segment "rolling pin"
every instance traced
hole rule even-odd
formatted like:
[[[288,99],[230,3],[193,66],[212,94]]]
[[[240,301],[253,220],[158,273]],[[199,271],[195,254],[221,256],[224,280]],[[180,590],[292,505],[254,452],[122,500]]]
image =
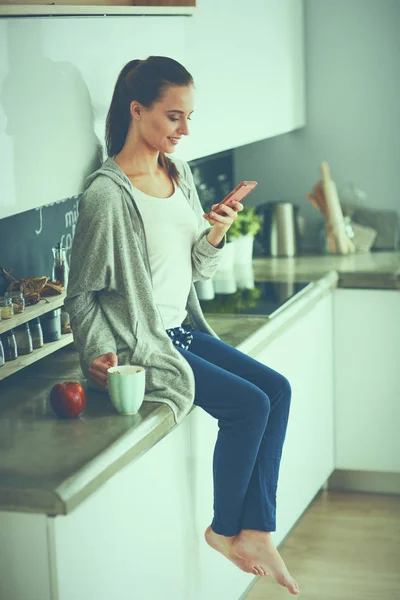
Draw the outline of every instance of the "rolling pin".
[[[323,189],[327,207],[327,213],[329,225],[336,242],[336,246],[339,254],[344,254],[344,255],[355,252],[355,246],[346,233],[341,206],[339,200],[335,183],[331,178],[328,164],[326,162],[322,162],[320,167],[321,171]]]

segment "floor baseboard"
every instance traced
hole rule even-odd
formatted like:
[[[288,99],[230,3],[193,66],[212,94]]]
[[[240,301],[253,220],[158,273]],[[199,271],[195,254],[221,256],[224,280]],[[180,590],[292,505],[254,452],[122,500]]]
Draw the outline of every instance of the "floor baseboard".
[[[362,492],[400,495],[400,473],[387,473],[371,471],[335,470],[328,480],[328,490]]]

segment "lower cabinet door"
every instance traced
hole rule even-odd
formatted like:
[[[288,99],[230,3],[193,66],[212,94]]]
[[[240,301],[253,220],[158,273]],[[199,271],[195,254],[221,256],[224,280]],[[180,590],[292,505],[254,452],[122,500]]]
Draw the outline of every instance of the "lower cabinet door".
[[[400,290],[354,290],[340,289],[335,291],[335,325],[336,435],[336,468],[347,470],[389,472],[400,473],[400,438],[399,434],[400,414],[399,390],[400,386]]]
[[[193,573],[193,524],[190,489],[191,483],[188,428],[188,423],[184,422],[137,461],[123,469],[69,515],[53,519],[55,546],[55,564],[59,594],[56,600],[109,600],[114,597],[120,600],[164,600],[169,597],[178,600],[192,599]]]

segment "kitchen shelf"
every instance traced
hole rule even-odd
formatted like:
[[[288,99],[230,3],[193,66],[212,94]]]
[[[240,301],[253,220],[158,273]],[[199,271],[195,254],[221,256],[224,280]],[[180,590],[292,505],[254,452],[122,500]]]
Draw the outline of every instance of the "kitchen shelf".
[[[73,336],[72,332],[67,334],[62,334],[61,339],[57,341],[45,343],[43,347],[33,350],[33,352],[29,354],[20,356],[15,360],[6,362],[0,369],[0,381],[52,353],[72,343],[73,341]]]
[[[16,314],[10,319],[3,319],[0,323],[0,334],[2,334],[9,330],[14,328],[36,317],[38,317],[50,311],[63,306],[66,295],[65,290],[62,293],[55,296],[51,296],[41,299],[37,304],[25,307],[25,309],[22,313]]]
[[[3,3],[4,1],[0,3],[0,17],[27,16],[101,16],[112,15],[141,16],[192,16],[195,11],[195,6],[134,6],[127,4],[96,4],[98,5],[89,4],[85,5],[72,3],[68,4],[41,4],[38,2],[35,4],[13,4]]]

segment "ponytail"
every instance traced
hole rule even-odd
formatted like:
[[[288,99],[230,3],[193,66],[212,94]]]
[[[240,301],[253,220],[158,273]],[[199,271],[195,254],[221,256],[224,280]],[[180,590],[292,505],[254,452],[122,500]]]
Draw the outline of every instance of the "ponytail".
[[[106,119],[106,146],[108,155],[113,156],[119,153],[124,145],[127,135],[131,119],[130,110],[129,92],[126,83],[126,79],[129,73],[135,69],[141,62],[138,58],[127,63],[121,71],[118,77],[113,94],[110,107]]]

